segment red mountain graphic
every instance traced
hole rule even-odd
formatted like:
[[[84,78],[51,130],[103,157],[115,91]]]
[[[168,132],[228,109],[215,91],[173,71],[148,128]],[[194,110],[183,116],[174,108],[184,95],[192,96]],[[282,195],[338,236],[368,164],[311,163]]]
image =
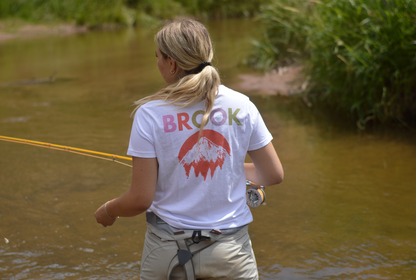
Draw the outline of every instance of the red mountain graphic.
[[[198,142],[199,131],[188,138],[182,146],[178,156],[180,163],[185,169],[186,174],[188,178],[192,167],[194,168],[195,176],[197,177],[201,174],[205,181],[210,169],[211,179],[214,175],[215,171],[218,166],[222,169],[222,165],[223,165],[227,154],[230,155],[230,148],[226,139],[219,133],[213,130],[204,130],[201,135],[201,136]]]

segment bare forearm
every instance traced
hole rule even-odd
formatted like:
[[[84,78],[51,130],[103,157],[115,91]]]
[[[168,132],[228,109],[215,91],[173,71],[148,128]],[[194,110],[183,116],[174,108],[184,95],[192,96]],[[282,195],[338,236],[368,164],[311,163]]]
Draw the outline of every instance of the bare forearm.
[[[246,174],[246,179],[257,184],[264,186],[268,186],[276,184],[278,184],[282,181],[278,178],[276,180],[276,176],[266,176],[266,174],[262,174],[258,171],[253,163],[244,163],[244,166]]]
[[[157,178],[157,168],[158,164],[156,158],[139,158],[133,157],[133,170],[131,188],[121,196],[112,200],[107,202],[98,208],[94,215],[99,223],[105,226],[111,226],[115,221],[117,217],[130,217],[135,216],[147,210],[151,205],[155,194]]]
[[[246,174],[246,178],[254,183],[259,184],[264,186],[268,186],[278,184],[282,182],[284,175],[283,168],[279,159],[272,144],[270,143],[262,148],[257,150],[248,152],[249,155],[253,163],[245,163],[244,166]]]
[[[262,184],[259,182],[262,181],[253,163],[244,163],[244,167],[246,175],[246,179],[250,181],[254,182],[258,184]]]
[[[145,203],[141,198],[136,196],[129,190],[121,196],[112,200],[107,203],[107,210],[108,214],[112,217],[130,217],[138,215],[146,211],[150,207],[149,203]]]

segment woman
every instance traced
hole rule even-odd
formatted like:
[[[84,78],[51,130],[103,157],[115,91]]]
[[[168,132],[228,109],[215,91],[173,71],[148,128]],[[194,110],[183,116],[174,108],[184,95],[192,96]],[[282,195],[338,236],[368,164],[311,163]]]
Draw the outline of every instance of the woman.
[[[245,198],[246,179],[265,186],[277,184],[283,180],[283,168],[271,142],[272,138],[256,108],[247,97],[220,84],[219,74],[211,64],[213,53],[211,41],[207,30],[201,23],[187,18],[167,24],[155,35],[157,64],[166,85],[155,94],[137,101],[128,154],[134,158],[131,188],[121,196],[102,205],[95,214],[98,223],[108,227],[115,222],[117,216],[126,217],[134,216],[146,211],[148,225],[141,264],[141,279],[258,279],[257,267],[248,232],[248,225],[253,219]],[[253,163],[244,163],[247,152]]]

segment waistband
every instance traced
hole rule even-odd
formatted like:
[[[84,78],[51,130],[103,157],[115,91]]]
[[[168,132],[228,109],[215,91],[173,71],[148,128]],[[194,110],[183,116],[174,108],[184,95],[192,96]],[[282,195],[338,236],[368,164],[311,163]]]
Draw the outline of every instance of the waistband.
[[[245,225],[233,228],[223,229],[213,229],[209,230],[205,229],[204,230],[200,229],[182,229],[171,226],[153,212],[146,212],[146,221],[153,226],[159,230],[167,234],[172,235],[181,235],[187,233],[192,233],[196,231],[205,232],[209,231],[208,232],[212,234],[221,235],[229,235],[234,234],[242,229],[248,225]]]

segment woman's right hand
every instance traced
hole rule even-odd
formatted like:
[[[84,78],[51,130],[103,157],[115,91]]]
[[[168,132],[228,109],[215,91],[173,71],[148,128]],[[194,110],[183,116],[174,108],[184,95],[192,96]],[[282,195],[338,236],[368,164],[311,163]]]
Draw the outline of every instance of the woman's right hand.
[[[106,212],[105,208],[105,204],[104,204],[98,208],[94,214],[95,217],[97,221],[97,223],[102,224],[104,227],[113,225],[117,218],[115,217],[113,218],[109,216]]]

